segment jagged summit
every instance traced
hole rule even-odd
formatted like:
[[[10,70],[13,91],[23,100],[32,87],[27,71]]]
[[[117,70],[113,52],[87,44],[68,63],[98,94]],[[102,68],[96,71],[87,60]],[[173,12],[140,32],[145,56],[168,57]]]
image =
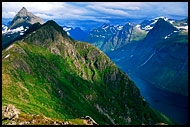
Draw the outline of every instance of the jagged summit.
[[[154,27],[148,34],[146,38],[150,38],[154,37],[155,40],[158,36],[159,38],[162,37],[160,38],[167,36],[169,34],[170,34],[175,31],[177,31],[179,30],[167,21],[162,18],[159,18]]]
[[[9,26],[9,29],[14,29],[21,26],[26,27],[24,26],[29,26],[35,23],[40,22],[38,23],[43,24],[44,22],[40,17],[36,16],[30,12],[29,13],[25,7],[23,7],[15,16],[11,22]]]
[[[24,7],[22,7],[22,8],[18,13],[24,12],[28,12],[26,8]]]

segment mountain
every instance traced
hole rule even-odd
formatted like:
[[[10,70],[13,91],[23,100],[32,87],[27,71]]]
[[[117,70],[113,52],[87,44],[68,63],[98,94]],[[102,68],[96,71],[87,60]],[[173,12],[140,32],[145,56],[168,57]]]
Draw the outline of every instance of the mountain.
[[[95,28],[90,31],[85,39],[85,42],[88,42],[92,44],[98,48],[101,49],[102,46],[105,42],[106,41],[110,38],[115,34],[116,34],[117,28],[117,26],[115,26],[108,24],[104,24],[100,27]],[[121,27],[122,29],[122,26]]]
[[[159,17],[149,20],[145,20],[141,23],[135,26],[141,29],[142,30],[149,31],[154,27],[156,23],[159,19],[163,19],[168,22],[174,26],[179,29],[187,30],[188,28],[188,18],[187,18],[180,20],[169,19],[165,17]]]
[[[165,19],[163,20],[167,21],[171,23],[175,22],[175,20],[166,18],[167,17],[159,17],[149,20],[145,20],[141,23],[135,26],[138,27],[143,30],[148,31],[150,31],[154,26],[159,19]]]
[[[143,40],[147,33],[147,32],[140,29],[136,27],[131,23],[128,23],[123,26],[121,25],[114,25],[105,24],[101,26],[103,27],[93,29],[88,35],[85,41],[90,43],[97,47],[103,51],[105,52],[109,52],[115,50],[124,46],[129,43],[134,42],[140,41]]]
[[[25,7],[23,7],[16,15],[11,22],[9,26],[9,29],[14,29],[21,26],[28,26],[35,23],[39,22],[41,24],[45,23],[44,22],[40,17],[33,15],[30,11],[29,13]]]
[[[61,26],[63,27],[63,30],[65,30],[69,36],[70,36],[74,39],[80,41],[84,41],[85,37],[86,39],[87,33],[84,31],[79,27],[71,28],[73,27]]]
[[[117,50],[117,51],[107,54],[110,58],[125,70],[129,72],[137,75],[143,79],[150,82],[159,88],[164,89],[168,91],[178,93],[187,96],[188,94],[188,66],[187,62],[188,58],[188,31],[186,30],[176,28],[176,27],[163,19],[159,19],[153,28],[149,32],[143,41],[137,44],[129,45]]]
[[[61,119],[63,120],[80,118],[86,116],[93,118],[98,124],[149,124],[165,123],[168,124],[175,124],[174,122],[159,112],[150,107],[150,106],[142,97],[139,90],[131,79],[112,62],[102,51],[88,43],[77,41],[68,36],[61,26],[57,25],[55,21],[49,21],[42,25],[38,23],[30,26],[28,34],[26,34],[21,38],[2,51],[2,106],[10,107],[10,104],[14,105],[16,109],[20,110],[22,116],[16,115],[21,119],[31,119],[37,115],[43,116],[47,119]],[[3,115],[2,119],[10,119],[4,116]],[[23,118],[23,113],[25,117]]]
[[[173,23],[174,26],[180,30],[188,30],[188,18],[186,18],[181,20],[180,20]]]
[[[7,28],[6,26],[2,32],[2,47],[3,49],[7,46],[17,38],[24,34],[25,32],[29,27],[30,26],[35,23],[40,22],[38,23],[42,24],[45,22],[42,19],[34,15],[30,12],[29,13],[25,7],[23,7],[15,16],[11,22],[7,24]]]

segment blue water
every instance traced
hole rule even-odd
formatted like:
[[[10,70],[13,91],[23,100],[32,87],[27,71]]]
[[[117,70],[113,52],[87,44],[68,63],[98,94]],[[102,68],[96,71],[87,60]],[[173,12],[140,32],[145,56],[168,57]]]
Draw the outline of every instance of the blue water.
[[[144,80],[136,76],[129,73],[127,73],[129,76],[135,83],[140,90],[141,94],[144,98],[153,108],[158,110],[167,116],[180,124],[187,124],[188,122],[188,98],[187,96],[183,96],[179,94],[173,93],[163,90],[157,88],[151,84]]]

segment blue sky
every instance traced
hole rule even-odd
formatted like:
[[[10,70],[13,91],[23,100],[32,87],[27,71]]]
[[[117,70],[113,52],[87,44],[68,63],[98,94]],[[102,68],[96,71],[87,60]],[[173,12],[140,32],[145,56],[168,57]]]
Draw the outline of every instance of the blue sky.
[[[174,19],[181,19],[188,16],[188,2],[2,2],[2,18],[7,19],[13,18],[16,14],[22,7],[26,7],[27,10],[40,17],[46,21],[52,19],[56,21],[61,25],[79,26],[80,25],[94,25],[106,23],[115,24],[123,24],[128,21],[133,22],[139,22],[145,19],[151,19],[157,17],[163,16]]]

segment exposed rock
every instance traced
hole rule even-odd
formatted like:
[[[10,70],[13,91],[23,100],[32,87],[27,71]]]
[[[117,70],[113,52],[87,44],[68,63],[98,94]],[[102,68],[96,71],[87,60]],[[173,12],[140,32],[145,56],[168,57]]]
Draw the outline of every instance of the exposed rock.
[[[88,124],[93,125],[99,125],[89,116],[84,116],[86,117],[81,117],[81,119],[86,119]]]
[[[16,109],[14,105],[10,104],[7,106],[3,106],[2,109],[2,117],[3,115],[5,119],[9,119],[10,120],[16,118],[18,118],[19,113],[20,115],[20,110]]]
[[[39,22],[41,24],[45,23],[44,22],[40,17],[33,15],[30,11],[29,13],[25,7],[23,7],[16,15],[10,24],[9,29],[15,28],[23,24],[33,24]]]
[[[67,120],[64,124],[64,125],[68,125],[72,123],[68,121]]]

